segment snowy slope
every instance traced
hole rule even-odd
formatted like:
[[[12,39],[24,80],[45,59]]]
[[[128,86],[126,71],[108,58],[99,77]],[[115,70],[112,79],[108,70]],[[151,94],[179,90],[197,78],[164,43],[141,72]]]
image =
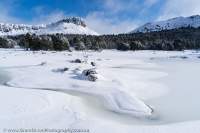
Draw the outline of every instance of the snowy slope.
[[[180,28],[185,27],[192,27],[196,28],[200,27],[200,16],[198,15],[194,15],[196,16],[184,17],[179,17],[170,19],[165,21],[161,21],[150,23],[148,23],[138,28],[137,28],[133,31],[131,33],[141,32],[145,33],[146,32],[150,32],[157,31],[168,30]]]
[[[16,24],[10,24],[0,23],[0,34],[1,36],[8,35],[17,35],[29,33],[44,34],[54,34],[58,33],[71,34],[82,34],[93,35],[97,35],[97,33],[93,31],[86,26],[85,22],[80,19],[81,18],[72,17],[70,18],[66,18],[61,20],[54,23],[43,25],[34,25]]]

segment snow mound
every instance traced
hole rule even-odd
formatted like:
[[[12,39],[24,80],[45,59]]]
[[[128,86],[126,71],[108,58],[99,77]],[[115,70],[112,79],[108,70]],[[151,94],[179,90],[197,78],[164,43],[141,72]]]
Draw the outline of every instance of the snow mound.
[[[112,93],[108,93],[107,95],[104,95],[104,103],[107,108],[113,111],[118,113],[125,114],[135,117],[148,116],[152,115],[153,110],[148,106],[146,105],[140,100],[135,97],[130,95],[125,92],[120,91],[116,89],[117,90]]]

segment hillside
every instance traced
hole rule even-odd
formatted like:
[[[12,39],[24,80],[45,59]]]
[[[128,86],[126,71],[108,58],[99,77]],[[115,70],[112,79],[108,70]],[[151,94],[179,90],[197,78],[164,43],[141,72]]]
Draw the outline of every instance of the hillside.
[[[196,16],[184,17],[178,17],[170,19],[165,21],[161,21],[149,23],[147,23],[144,25],[138,28],[137,28],[130,33],[132,33],[143,32],[141,33],[150,32],[158,31],[169,30],[173,29],[184,28],[189,27],[196,28],[200,27],[200,16],[198,15],[194,15]]]
[[[54,34],[58,33],[69,34],[79,34],[94,35],[98,35],[97,33],[88,28],[84,21],[82,19],[75,17],[68,17],[70,18],[65,18],[56,22],[54,22],[50,24],[34,25],[18,24],[14,24],[0,23],[0,36],[15,35],[22,35],[28,33],[34,33],[39,35],[46,34]]]

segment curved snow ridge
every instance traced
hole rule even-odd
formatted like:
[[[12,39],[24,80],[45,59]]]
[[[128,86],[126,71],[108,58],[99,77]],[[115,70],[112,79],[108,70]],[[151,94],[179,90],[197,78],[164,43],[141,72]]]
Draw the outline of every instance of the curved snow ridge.
[[[71,90],[69,91],[74,91],[87,94],[93,96],[97,99],[102,103],[103,103],[104,107],[109,110],[117,113],[122,114],[128,115],[132,117],[141,117],[145,118],[151,116],[153,112],[153,110],[150,106],[146,105],[143,101],[139,99],[135,96],[128,93],[124,91],[122,91],[116,87],[108,88],[110,87],[99,86],[99,87],[95,85],[90,87],[80,86],[75,86],[78,87]],[[72,86],[74,86],[73,84]]]
[[[124,92],[120,91],[115,91],[115,92],[103,95],[102,94],[103,99],[102,100],[104,101],[104,105],[109,109],[113,111],[118,113],[125,114],[135,117],[143,117],[152,115],[153,111],[152,109],[143,102],[137,98],[130,95]]]
[[[20,85],[16,83],[12,83],[12,81],[6,83],[7,86],[12,87],[22,88],[31,89],[47,90],[51,91],[62,92],[66,94],[71,94],[67,91],[74,92],[85,93],[89,95],[93,96],[101,101],[106,109],[110,110],[117,113],[129,115],[133,117],[144,117],[151,116],[153,112],[153,109],[151,108],[143,102],[134,96],[131,95],[125,92],[121,91],[117,89],[113,89],[106,92],[102,92],[97,89],[96,91],[94,90],[84,88],[83,85],[81,88],[83,89],[68,89],[60,88],[60,89],[55,87],[55,88],[52,87],[48,88],[44,88],[33,86],[32,87],[28,86],[29,87],[21,85]]]

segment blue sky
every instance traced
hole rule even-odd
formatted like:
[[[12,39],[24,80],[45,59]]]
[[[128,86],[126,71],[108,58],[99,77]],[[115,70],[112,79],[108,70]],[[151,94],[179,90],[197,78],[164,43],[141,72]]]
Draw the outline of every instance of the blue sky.
[[[147,22],[165,19],[178,16],[187,16],[197,14],[199,14],[200,10],[200,4],[199,0],[182,0],[180,3],[180,0],[0,0],[0,10],[1,8],[0,17],[0,22],[19,23],[27,23],[31,24],[42,23],[48,23],[57,20],[66,16],[80,16],[85,20],[89,27],[95,30],[100,33],[104,34],[111,33],[120,33],[129,31]]]

